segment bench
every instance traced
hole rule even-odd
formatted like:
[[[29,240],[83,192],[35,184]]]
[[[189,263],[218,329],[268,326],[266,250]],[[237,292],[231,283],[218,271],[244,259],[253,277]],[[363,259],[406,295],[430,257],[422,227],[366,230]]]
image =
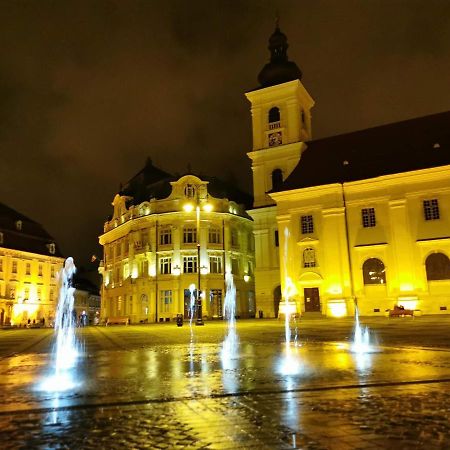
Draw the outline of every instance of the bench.
[[[414,315],[414,310],[408,309],[403,308],[405,307],[398,306],[394,306],[394,309],[390,310],[389,311],[389,317],[402,317],[409,316],[413,317]]]
[[[111,317],[107,318],[105,325],[106,326],[113,324],[118,324],[118,325],[122,324],[127,325],[129,324],[129,318],[127,317]]]

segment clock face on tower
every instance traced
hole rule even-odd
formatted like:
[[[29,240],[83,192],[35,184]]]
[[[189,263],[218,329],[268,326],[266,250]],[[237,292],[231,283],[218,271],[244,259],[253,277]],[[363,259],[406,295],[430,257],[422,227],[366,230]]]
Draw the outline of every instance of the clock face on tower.
[[[281,145],[282,143],[282,136],[281,132],[277,131],[279,132],[270,133],[269,136],[269,147]]]

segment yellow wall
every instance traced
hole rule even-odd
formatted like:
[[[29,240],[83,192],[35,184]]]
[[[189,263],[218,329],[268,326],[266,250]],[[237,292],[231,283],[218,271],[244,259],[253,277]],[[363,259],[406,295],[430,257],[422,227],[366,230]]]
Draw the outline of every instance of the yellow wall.
[[[331,315],[337,304],[345,303],[346,314],[354,314],[353,304],[356,297],[361,314],[368,315],[382,315],[396,304],[412,306],[427,314],[447,313],[450,309],[450,280],[426,281],[425,260],[431,252],[441,252],[450,257],[450,166],[435,168],[386,176],[349,183],[314,187],[271,194],[277,205],[277,217],[280,236],[284,236],[283,230],[287,227],[289,231],[287,250],[286,269],[284,274],[284,258],[280,251],[281,282],[284,290],[286,276],[293,280],[298,311],[304,311],[304,287],[318,287],[320,292],[321,310],[323,314]],[[378,258],[384,263],[386,271],[386,285],[364,285],[362,271],[363,262],[370,258]],[[423,200],[435,199],[439,200],[440,220],[424,220]],[[362,227],[361,208],[376,208],[376,226],[367,228]],[[316,249],[317,267],[304,269],[302,255],[305,247]],[[300,219],[301,215],[313,215],[315,231],[310,235],[302,235],[300,231]],[[286,244],[280,242],[280,249]]]
[[[222,306],[225,300],[224,271],[231,271],[232,259],[238,260],[239,269],[234,275],[237,292],[237,313],[243,317],[254,315],[254,245],[251,221],[240,205],[226,199],[217,199],[207,194],[207,183],[194,176],[185,176],[172,184],[172,194],[166,199],[157,200],[126,208],[124,197],[116,196],[113,203],[115,212],[111,221],[105,224],[105,232],[100,238],[100,244],[104,246],[102,301],[102,317],[127,316],[133,322],[171,319],[184,312],[184,291],[192,284],[198,284],[198,273],[183,273],[183,256],[197,256],[197,242],[183,244],[183,227],[188,226],[197,227],[196,209],[185,211],[184,206],[198,199],[188,199],[185,194],[186,183],[201,187],[200,210],[200,249],[201,289],[206,296],[202,303],[204,316],[214,316],[214,312],[210,310],[209,294],[212,289],[222,290]],[[220,273],[210,273],[210,256],[222,257],[222,269]],[[172,271],[168,275],[160,272],[160,262],[163,257],[171,257]],[[164,228],[170,228],[172,242],[168,245],[161,245],[158,237]],[[172,302],[166,311],[161,301],[161,291],[172,290]],[[209,231],[212,227],[219,230],[220,243],[209,243]],[[236,232],[237,242],[232,243],[232,229]],[[211,207],[211,211],[206,211],[206,201]],[[148,300],[142,303],[143,295]]]
[[[1,268],[0,273],[0,314],[3,310],[3,324],[22,325],[27,323],[28,319],[38,321],[44,318],[48,324],[54,320],[58,297],[57,274],[63,266],[64,258],[41,255],[15,250],[0,247]],[[13,261],[17,261],[17,272],[13,272]],[[27,264],[30,264],[30,273],[27,274]],[[39,266],[42,266],[42,275],[39,274]],[[52,277],[52,266],[54,275]]]

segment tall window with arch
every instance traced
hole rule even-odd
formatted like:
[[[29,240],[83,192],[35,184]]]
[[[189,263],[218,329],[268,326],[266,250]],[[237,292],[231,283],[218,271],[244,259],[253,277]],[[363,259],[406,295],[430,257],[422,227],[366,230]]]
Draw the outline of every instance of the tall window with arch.
[[[278,168],[274,170],[273,170],[271,175],[272,177],[272,189],[277,190],[280,188],[281,188],[283,180],[282,170]]]
[[[437,252],[429,255],[426,259],[425,263],[427,278],[428,281],[445,280],[450,280],[450,260],[448,256],[442,253]]]
[[[305,268],[316,267],[317,265],[315,250],[314,248],[305,248],[303,252],[303,267]]]
[[[280,111],[278,107],[273,107],[269,110],[268,117],[268,121],[270,125],[279,123],[278,124],[279,127],[280,117]]]
[[[364,285],[381,284],[386,284],[386,272],[384,263],[380,259],[376,258],[370,258],[365,261],[362,268],[363,274]]]

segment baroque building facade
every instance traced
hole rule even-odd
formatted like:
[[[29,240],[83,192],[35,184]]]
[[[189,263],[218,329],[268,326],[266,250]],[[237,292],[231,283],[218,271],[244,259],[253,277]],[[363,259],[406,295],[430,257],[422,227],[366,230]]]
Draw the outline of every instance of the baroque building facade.
[[[271,59],[258,76],[259,88],[246,94],[251,104],[253,136],[253,150],[247,154],[252,161],[254,196],[254,208],[248,212],[254,220],[256,266],[255,273],[257,307],[270,317],[277,317],[281,308],[287,307],[290,312],[342,316],[354,314],[356,303],[362,315],[384,315],[385,311],[399,305],[428,314],[448,313],[450,305],[450,116],[448,112],[319,140],[312,140],[310,110],[314,103],[301,82],[301,70],[287,58],[287,38],[277,27],[269,42]]]
[[[246,213],[244,203],[248,203],[248,196],[214,178],[198,177],[190,174],[178,178],[159,170],[148,160],[146,165],[115,197],[113,203],[114,211],[111,219],[104,224],[104,232],[99,238],[104,250],[104,257],[100,269],[103,276],[102,293],[102,320],[125,317],[132,323],[171,321],[181,314],[187,319],[192,315],[190,310],[192,298],[196,298],[198,286],[201,293],[201,309],[194,311],[195,317],[199,314],[204,318],[222,318],[224,313],[225,287],[225,272],[232,272],[236,288],[237,315],[241,317],[255,316],[254,274],[254,248],[252,220]]]
[[[58,295],[57,275],[63,264],[64,260],[55,241],[44,229],[41,225],[16,211],[3,204],[0,204],[0,325],[6,325],[19,326],[44,320],[47,325],[52,323],[55,317]]]

